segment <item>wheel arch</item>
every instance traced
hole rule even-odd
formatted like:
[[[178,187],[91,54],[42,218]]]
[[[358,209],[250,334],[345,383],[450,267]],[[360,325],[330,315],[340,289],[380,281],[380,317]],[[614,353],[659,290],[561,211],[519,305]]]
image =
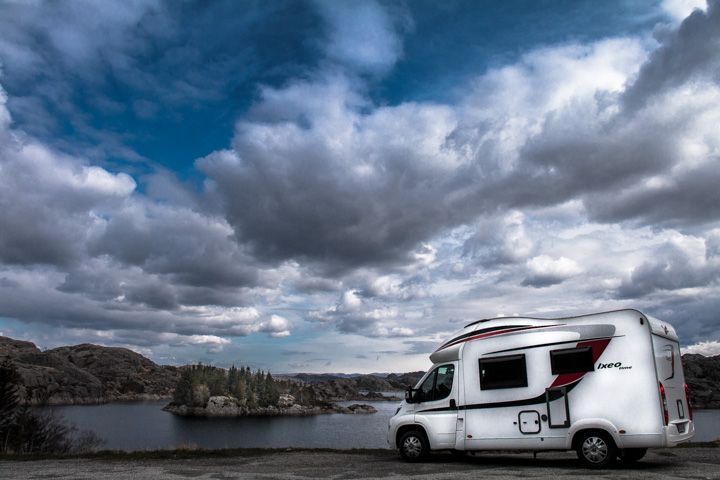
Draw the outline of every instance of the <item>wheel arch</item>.
[[[395,435],[395,444],[396,448],[400,448],[400,440],[404,434],[410,431],[420,431],[429,441],[426,429],[422,425],[418,424],[407,424],[398,428]]]
[[[585,434],[592,433],[602,433],[608,436],[612,440],[615,445],[615,448],[622,449],[622,445],[619,441],[619,436],[617,433],[613,434],[613,431],[606,427],[598,426],[586,426],[588,427],[576,429],[570,436],[570,445],[567,446],[572,450],[577,449],[578,443]]]
[[[602,419],[586,419],[573,424],[568,433],[568,438],[569,442],[566,448],[574,450],[577,446],[577,442],[581,436],[589,431],[593,431],[605,433],[611,438],[618,449],[622,449],[623,445],[617,428],[609,421]]]
[[[573,438],[573,445],[581,464],[590,469],[603,469],[610,468],[615,462],[621,451],[617,446],[610,433],[603,429],[582,429]]]

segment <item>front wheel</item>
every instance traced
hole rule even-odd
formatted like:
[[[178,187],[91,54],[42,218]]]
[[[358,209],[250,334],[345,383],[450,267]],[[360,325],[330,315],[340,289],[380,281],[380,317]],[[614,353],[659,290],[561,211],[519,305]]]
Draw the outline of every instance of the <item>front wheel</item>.
[[[424,460],[429,455],[429,443],[424,433],[416,430],[406,432],[401,438],[400,443],[400,453],[403,459],[410,462],[418,462]]]
[[[613,463],[617,455],[617,449],[612,439],[607,433],[595,431],[591,432],[583,433],[578,442],[576,450],[579,459],[587,468],[607,468]]]

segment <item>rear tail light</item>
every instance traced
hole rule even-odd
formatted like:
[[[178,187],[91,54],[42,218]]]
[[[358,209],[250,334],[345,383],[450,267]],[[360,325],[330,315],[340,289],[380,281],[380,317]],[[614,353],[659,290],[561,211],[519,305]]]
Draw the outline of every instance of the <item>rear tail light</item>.
[[[689,391],[687,384],[684,385],[685,389],[685,392],[686,396],[687,406],[689,417],[692,422],[693,418],[693,414],[690,400]]]
[[[663,387],[662,383],[659,383],[661,397],[663,409],[664,417],[664,424],[666,427],[669,423],[669,418],[667,402],[665,391],[664,387]]]

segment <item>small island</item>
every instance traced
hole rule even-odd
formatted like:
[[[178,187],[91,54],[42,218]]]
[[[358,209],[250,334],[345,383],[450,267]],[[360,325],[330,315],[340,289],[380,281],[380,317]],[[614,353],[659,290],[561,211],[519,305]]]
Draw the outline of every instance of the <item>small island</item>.
[[[174,392],[172,402],[162,409],[181,416],[229,417],[252,416],[276,416],[280,415],[299,416],[336,413],[349,414],[360,414],[375,413],[376,409],[369,405],[355,404],[348,406],[343,406],[327,401],[327,389],[318,389],[311,385],[293,379],[281,380],[274,379],[271,374],[259,370],[253,373],[249,367],[237,368],[233,365],[229,370],[200,364],[181,367],[180,378]],[[378,398],[373,394],[372,399]]]

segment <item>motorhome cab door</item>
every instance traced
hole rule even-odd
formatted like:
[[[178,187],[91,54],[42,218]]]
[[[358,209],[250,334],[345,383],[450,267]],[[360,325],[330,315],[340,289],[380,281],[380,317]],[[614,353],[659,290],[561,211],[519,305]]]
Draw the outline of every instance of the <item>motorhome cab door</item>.
[[[457,409],[457,397],[458,385],[455,376],[456,364],[450,363],[437,366],[429,373],[419,387],[411,391],[411,402],[416,404],[415,409],[415,422],[424,426],[427,432],[431,432],[429,440],[433,449],[454,448],[456,440],[455,435],[458,414]]]

